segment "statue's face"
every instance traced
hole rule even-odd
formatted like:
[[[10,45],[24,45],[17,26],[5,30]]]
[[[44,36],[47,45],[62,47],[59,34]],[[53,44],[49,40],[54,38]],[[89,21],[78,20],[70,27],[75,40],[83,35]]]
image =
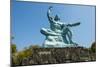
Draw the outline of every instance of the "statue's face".
[[[54,19],[56,21],[60,21],[60,19],[57,14]]]
[[[58,19],[54,20],[57,21],[61,21]]]

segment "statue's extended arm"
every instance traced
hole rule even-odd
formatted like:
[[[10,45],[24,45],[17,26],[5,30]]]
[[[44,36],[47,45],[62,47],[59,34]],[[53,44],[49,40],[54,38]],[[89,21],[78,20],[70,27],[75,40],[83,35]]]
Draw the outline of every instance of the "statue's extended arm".
[[[51,12],[52,6],[50,6],[47,12],[47,16],[50,22],[53,21],[53,17],[51,16]]]
[[[71,27],[80,25],[80,22],[76,22],[78,23],[71,24],[67,24],[68,27]]]

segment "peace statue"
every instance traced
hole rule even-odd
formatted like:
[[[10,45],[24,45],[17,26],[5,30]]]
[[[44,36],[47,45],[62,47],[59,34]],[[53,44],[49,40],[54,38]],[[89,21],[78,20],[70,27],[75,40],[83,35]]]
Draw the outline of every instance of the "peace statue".
[[[67,24],[60,22],[60,19],[57,14],[55,17],[51,16],[52,8],[54,7],[50,6],[47,12],[47,16],[50,24],[50,29],[42,28],[40,31],[42,34],[46,36],[46,38],[43,44],[43,47],[49,48],[56,47],[75,47],[79,44],[74,43],[72,40],[72,33],[69,28],[72,27],[79,25],[80,25],[80,22],[79,22],[72,24]]]

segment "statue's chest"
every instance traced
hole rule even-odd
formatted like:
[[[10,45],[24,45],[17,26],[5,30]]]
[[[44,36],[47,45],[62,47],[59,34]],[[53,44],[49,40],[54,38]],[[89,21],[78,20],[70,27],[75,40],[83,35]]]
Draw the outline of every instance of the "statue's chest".
[[[52,30],[56,32],[57,33],[61,33],[62,29],[60,24],[54,23],[52,26]]]
[[[54,27],[57,29],[61,29],[61,25],[57,23],[54,23]]]

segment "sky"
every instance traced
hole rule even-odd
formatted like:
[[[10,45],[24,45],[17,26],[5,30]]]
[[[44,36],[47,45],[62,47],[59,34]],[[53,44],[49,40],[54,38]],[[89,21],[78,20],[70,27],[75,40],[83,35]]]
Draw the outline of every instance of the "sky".
[[[13,0],[12,0],[11,7],[11,36],[14,36],[14,39],[11,41],[17,45],[17,49],[19,50],[23,50],[22,49],[31,45],[38,45],[42,46],[43,43],[45,39],[45,36],[44,35],[40,33],[40,29],[43,28],[49,28],[50,25],[49,24],[48,17],[47,19],[47,14],[46,14],[49,7],[49,6],[53,6],[52,13],[54,17],[56,14],[60,17],[61,21],[62,22],[67,24],[71,24],[79,22],[82,23],[78,26],[70,28],[71,32],[72,30],[73,35],[72,40],[77,43],[81,46],[88,47],[90,47],[93,42],[95,42],[95,22],[96,24],[95,19],[95,6],[80,5],[68,4],[62,4],[46,3],[30,2],[21,2]]]

